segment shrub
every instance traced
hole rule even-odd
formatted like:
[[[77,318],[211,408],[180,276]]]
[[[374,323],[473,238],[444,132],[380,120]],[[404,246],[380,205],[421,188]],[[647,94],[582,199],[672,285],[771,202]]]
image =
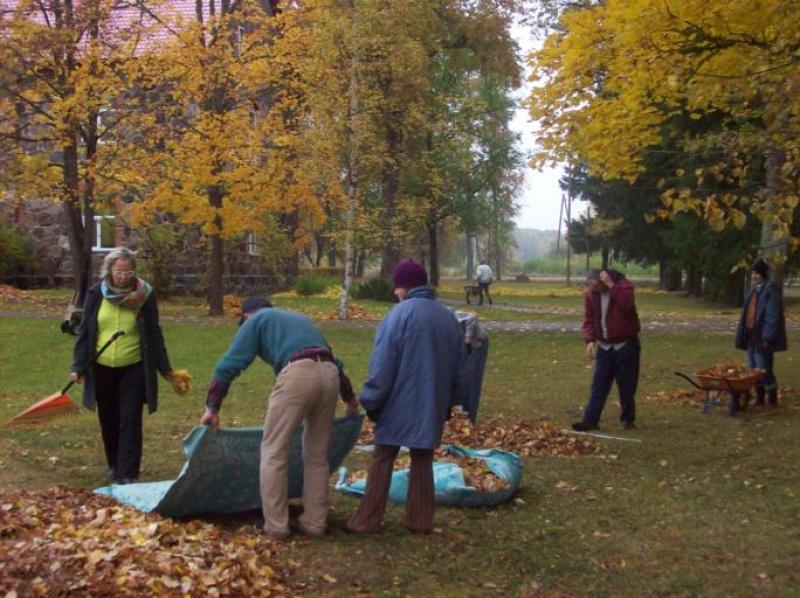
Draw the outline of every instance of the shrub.
[[[173,269],[180,255],[184,240],[188,233],[188,228],[177,224],[165,222],[149,225],[139,230],[140,240],[137,256],[141,263],[139,267],[141,274],[156,290],[161,297],[168,297],[173,291]]]
[[[394,302],[396,300],[392,283],[387,279],[379,277],[372,277],[355,286],[352,292],[352,296],[356,299],[368,299],[386,302]]]
[[[315,268],[301,270],[301,275],[306,275],[326,277],[341,280],[344,275],[344,268],[340,267],[319,267]]]
[[[321,276],[305,275],[301,275],[296,280],[294,284],[294,289],[298,295],[305,296],[310,296],[324,293],[330,285],[330,279]]]
[[[5,226],[0,220],[0,275],[9,276],[32,273],[36,268],[36,259],[27,236],[14,226]]]

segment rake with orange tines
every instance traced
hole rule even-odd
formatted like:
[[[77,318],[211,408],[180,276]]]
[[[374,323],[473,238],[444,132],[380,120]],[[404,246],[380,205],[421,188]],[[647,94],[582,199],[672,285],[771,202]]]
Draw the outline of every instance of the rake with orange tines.
[[[41,400],[29,407],[21,413],[4,423],[2,427],[9,427],[28,424],[38,424],[56,418],[69,415],[77,415],[80,409],[66,393],[76,382],[71,380],[61,391],[53,394]],[[124,331],[117,331],[111,337],[97,352],[92,360],[91,364],[120,336],[124,335]]]

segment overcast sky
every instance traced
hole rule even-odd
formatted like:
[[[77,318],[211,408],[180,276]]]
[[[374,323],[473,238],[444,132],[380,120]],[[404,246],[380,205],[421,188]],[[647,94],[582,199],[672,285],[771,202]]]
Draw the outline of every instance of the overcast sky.
[[[525,179],[522,191],[518,199],[520,211],[515,220],[519,227],[552,230],[557,230],[562,190],[558,187],[558,180],[561,174],[561,169],[546,168],[541,172],[528,167],[525,172]],[[536,124],[531,121],[526,111],[520,106],[511,124],[512,129],[521,135],[521,150],[529,156],[535,149],[535,134]],[[533,37],[527,28],[514,26],[512,33],[522,49],[522,57],[541,42]],[[528,95],[530,87],[527,83],[515,95],[519,101]],[[573,210],[579,208],[580,204],[573,204]]]

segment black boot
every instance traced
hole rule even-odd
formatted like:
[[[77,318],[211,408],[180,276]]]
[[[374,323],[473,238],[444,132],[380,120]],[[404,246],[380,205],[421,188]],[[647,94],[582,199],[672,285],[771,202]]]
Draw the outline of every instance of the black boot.
[[[778,390],[776,386],[772,388],[768,389],[768,401],[770,406],[777,406],[778,400]]]
[[[765,405],[765,395],[766,389],[762,386],[756,386],[756,400],[755,404],[761,406]]]

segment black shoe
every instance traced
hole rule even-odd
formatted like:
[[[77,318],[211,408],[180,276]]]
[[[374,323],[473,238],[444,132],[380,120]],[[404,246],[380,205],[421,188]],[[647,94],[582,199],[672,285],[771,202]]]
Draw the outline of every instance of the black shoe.
[[[571,428],[575,431],[585,432],[586,431],[597,430],[600,428],[596,425],[592,424],[581,421],[572,424]]]
[[[627,421],[623,422],[623,428],[626,430],[633,430],[637,429],[637,427],[633,421]]]
[[[124,485],[136,483],[138,481],[134,478],[122,478],[115,480],[114,484],[120,485]]]
[[[763,386],[756,386],[756,398],[755,405],[764,406],[765,402],[766,390]]]
[[[778,402],[778,388],[771,388],[767,390],[768,402],[770,406],[777,406]]]

